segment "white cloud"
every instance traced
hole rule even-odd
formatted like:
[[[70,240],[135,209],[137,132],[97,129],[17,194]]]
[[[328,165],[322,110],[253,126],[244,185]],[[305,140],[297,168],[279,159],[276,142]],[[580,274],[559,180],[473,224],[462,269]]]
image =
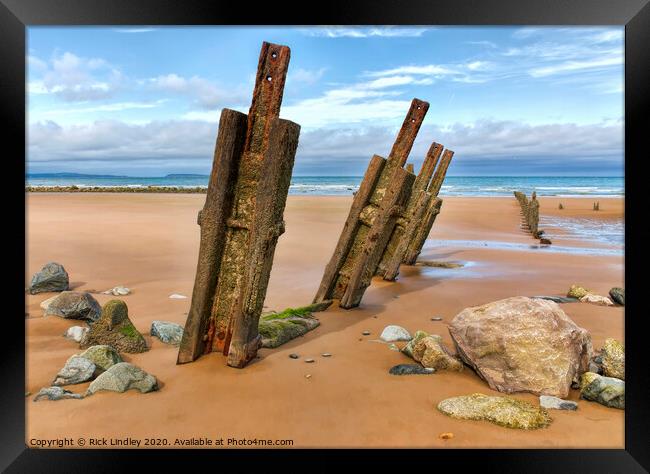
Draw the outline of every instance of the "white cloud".
[[[112,31],[119,33],[135,34],[140,33],[146,33],[154,31],[156,31],[156,28],[117,28]]]
[[[287,81],[296,82],[300,82],[308,84],[315,84],[324,74],[327,68],[321,68],[317,70],[309,70],[300,68],[292,71],[291,68],[288,73]]]
[[[589,69],[601,69],[610,66],[623,65],[623,56],[620,57],[613,57],[601,59],[597,59],[582,61],[569,61],[545,67],[531,69],[529,72],[532,77],[542,77],[556,74],[579,71]]]
[[[304,35],[312,36],[334,38],[343,38],[341,37],[354,38],[383,37],[419,37],[431,28],[393,27],[388,26],[384,27],[341,27],[333,26],[331,27],[305,28],[300,30]]]
[[[30,78],[29,90],[39,94],[52,93],[66,101],[83,101],[105,99],[111,97],[120,86],[123,79],[122,73],[116,68],[103,59],[99,58],[84,58],[68,52],[54,56],[51,60],[47,62],[33,56],[28,56],[28,74]]]
[[[235,91],[222,89],[212,82],[204,78],[197,76],[186,78],[172,73],[154,78],[149,79],[149,82],[159,89],[190,97],[194,99],[197,105],[206,109],[214,109],[222,107],[227,104],[232,106],[247,100],[247,95],[240,91]]]

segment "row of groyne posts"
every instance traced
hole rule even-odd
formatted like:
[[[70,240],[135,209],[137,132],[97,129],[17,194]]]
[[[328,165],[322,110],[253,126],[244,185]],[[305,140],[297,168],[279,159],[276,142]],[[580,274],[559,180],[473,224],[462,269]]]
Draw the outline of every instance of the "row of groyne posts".
[[[530,201],[524,193],[518,191],[514,191],[514,195],[520,205],[522,220],[522,227],[532,234],[533,238],[540,239],[540,243],[545,244],[551,244],[551,241],[547,238],[543,236],[545,232],[539,228],[539,202],[537,199],[536,192],[532,192]]]
[[[190,362],[212,351],[224,353],[231,367],[243,367],[256,356],[261,340],[258,329],[278,238],[284,231],[283,217],[300,130],[300,125],[278,118],[290,56],[289,47],[264,42],[261,49],[251,107],[248,114],[228,109],[222,110],[205,204],[198,216],[200,231],[199,255],[191,303],[177,359],[178,364]],[[417,177],[411,165],[405,166],[415,139],[429,107],[427,102],[414,98],[388,157],[373,156],[354,199],[334,252],[326,267],[314,303],[326,303],[336,299],[341,307],[348,309],[359,305],[366,288],[375,274],[390,282],[396,279],[401,264],[414,264],[441,209],[442,201],[438,196],[454,152],[432,142]]]

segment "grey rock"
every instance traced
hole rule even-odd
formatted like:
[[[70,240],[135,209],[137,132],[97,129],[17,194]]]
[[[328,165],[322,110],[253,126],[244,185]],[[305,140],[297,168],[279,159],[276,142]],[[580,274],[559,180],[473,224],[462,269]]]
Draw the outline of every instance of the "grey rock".
[[[625,382],[619,379],[602,376],[591,372],[587,372],[582,375],[580,382],[580,390],[581,398],[597,402],[603,405],[614,408],[625,409]]]
[[[112,347],[108,345],[95,345],[90,347],[78,356],[88,359],[96,365],[95,376],[107,370],[115,364],[123,362],[123,360],[117,351]]]
[[[380,336],[380,339],[386,342],[407,341],[411,341],[412,337],[408,331],[404,328],[400,326],[394,325],[390,325],[385,327]]]
[[[570,297],[547,296],[534,296],[531,298],[538,299],[542,299],[552,301],[556,303],[569,303],[576,302],[580,301],[576,298]]]
[[[180,345],[184,330],[183,326],[176,323],[156,320],[152,322],[150,334],[160,339],[161,342],[177,346]]]
[[[625,292],[624,288],[617,287],[613,287],[615,288],[610,289],[609,294],[612,300],[616,303],[620,305],[625,305]]]
[[[126,362],[122,362],[112,366],[107,370],[96,378],[90,385],[85,395],[90,395],[102,390],[113,391],[122,393],[130,389],[136,389],[143,393],[154,391],[158,389],[157,381],[155,377],[147,373],[138,367]]]
[[[49,307],[49,304],[56,299],[59,295],[55,295],[41,302],[39,306],[46,312],[48,307]]]
[[[400,364],[390,368],[388,372],[392,375],[401,375],[424,374],[431,374],[435,372],[435,369],[431,368],[425,368],[418,364]]]
[[[69,289],[69,277],[63,266],[55,262],[48,262],[42,269],[42,270],[33,275],[29,288],[29,294],[35,294],[45,292],[55,292],[64,291]]]
[[[63,335],[65,338],[73,341],[78,343],[88,331],[89,329],[88,327],[76,326],[72,326],[66,330],[66,331]]]
[[[93,362],[83,357],[74,355],[67,360],[64,367],[59,371],[52,383],[53,386],[59,386],[82,383],[93,378],[96,366]]]
[[[103,294],[106,294],[116,296],[124,296],[130,294],[131,290],[129,288],[122,286],[117,286],[115,287],[110,289],[103,292]]]
[[[100,318],[101,312],[101,306],[93,296],[85,292],[63,291],[60,295],[56,296],[48,305],[45,311],[45,315],[52,315],[68,319],[78,319],[93,322]]]
[[[562,399],[557,397],[545,395],[541,395],[539,398],[540,402],[540,406],[546,409],[569,410],[577,410],[578,406],[576,402],[571,401]]]
[[[48,387],[42,388],[34,398],[33,401],[35,402],[44,399],[50,400],[54,401],[64,399],[79,399],[83,398],[83,394],[76,394],[70,391],[58,386]]]

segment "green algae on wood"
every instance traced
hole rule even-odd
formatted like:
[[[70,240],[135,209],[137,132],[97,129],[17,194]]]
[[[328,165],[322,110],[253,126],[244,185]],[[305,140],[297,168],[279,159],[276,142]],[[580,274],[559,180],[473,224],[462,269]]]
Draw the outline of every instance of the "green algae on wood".
[[[545,409],[527,402],[510,397],[500,396],[489,396],[479,393],[475,393],[471,395],[453,397],[443,400],[438,404],[437,409],[443,413],[453,418],[473,420],[484,420],[508,428],[531,430],[549,426],[552,420],[548,413]]]

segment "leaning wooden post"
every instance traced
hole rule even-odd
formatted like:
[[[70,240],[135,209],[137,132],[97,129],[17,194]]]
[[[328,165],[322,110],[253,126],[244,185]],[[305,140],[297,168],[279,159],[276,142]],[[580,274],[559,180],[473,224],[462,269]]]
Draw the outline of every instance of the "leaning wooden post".
[[[191,362],[203,354],[218,350],[228,357],[228,365],[242,367],[255,356],[260,342],[257,326],[267,288],[276,242],[284,230],[283,215],[300,129],[298,124],[278,118],[290,56],[289,47],[264,42],[261,49],[252,103],[248,115],[228,109],[222,111],[212,170],[205,204],[198,217],[201,233],[198,264],[190,309],[179,349],[177,364]]]
[[[453,151],[446,149],[435,172],[428,189],[428,191],[432,196],[426,211],[417,229],[413,232],[413,236],[408,245],[404,255],[402,263],[409,265],[414,265],[420,253],[436,219],[441,210],[442,200],[438,196],[445,178],[448,168],[454,155]]]
[[[349,214],[334,252],[326,268],[314,302],[319,302],[331,299],[339,299],[339,305],[344,308],[351,308],[358,305],[375,272],[396,221],[408,199],[415,176],[403,168],[429,106],[426,102],[414,98],[387,160],[375,154],[370,162],[359,189],[355,195]]]
[[[378,267],[376,274],[382,276],[384,280],[394,281],[399,273],[399,267],[405,256],[409,242],[413,239],[430,203],[433,197],[427,190],[435,168],[443,149],[441,144],[433,142],[426,156],[419,174],[415,180],[410,197],[404,212],[397,221]]]

